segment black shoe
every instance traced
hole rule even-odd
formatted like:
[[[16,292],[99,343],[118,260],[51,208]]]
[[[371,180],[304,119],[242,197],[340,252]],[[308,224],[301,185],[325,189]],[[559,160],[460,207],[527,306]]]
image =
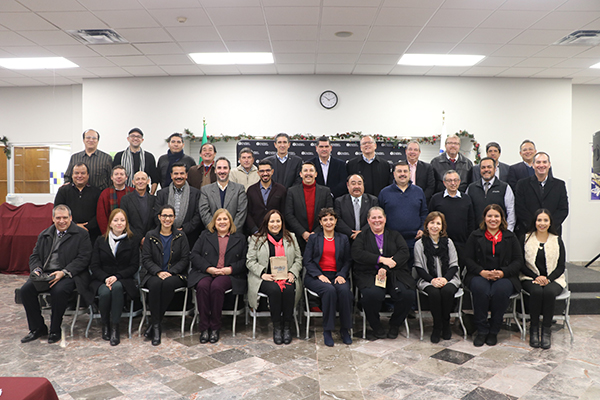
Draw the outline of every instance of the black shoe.
[[[375,338],[376,339],[383,339],[387,337],[387,335],[384,329],[380,327],[379,329],[374,329],[373,331],[373,335]]]
[[[340,331],[340,335],[342,339],[342,342],[347,345],[351,345],[353,342],[349,332],[347,328],[341,328]]]
[[[153,346],[157,346],[161,344],[161,327],[160,323],[153,325],[153,329],[152,344]]]
[[[477,334],[473,341],[474,346],[477,347],[481,347],[486,342],[488,334]]]
[[[389,328],[387,335],[387,338],[394,339],[395,339],[398,337],[399,331],[399,327],[395,325],[390,325]]]
[[[209,339],[210,343],[214,343],[218,342],[219,338],[219,330],[215,330],[211,331]]]
[[[284,326],[283,333],[283,343],[286,344],[286,345],[291,343],[292,339],[291,330],[289,324],[287,324]]]
[[[433,329],[430,339],[431,342],[434,343],[439,343],[441,335],[441,331],[438,329]]]
[[[498,341],[497,338],[497,334],[488,333],[485,343],[489,346],[494,346],[496,345]]]
[[[274,328],[273,333],[273,338],[274,342],[276,345],[280,345],[283,344],[283,336],[282,329],[278,328]]]
[[[48,334],[48,329],[46,325],[43,325],[42,327],[33,331],[30,331],[26,336],[21,339],[21,343],[27,343],[37,339],[43,336],[49,335]]]
[[[107,341],[111,340],[110,329],[109,324],[108,322],[104,323],[103,321],[102,326],[102,339]]]
[[[204,344],[208,342],[209,340],[209,331],[207,330],[201,331],[199,339],[200,343]]]
[[[334,341],[330,330],[324,330],[323,334],[324,340],[324,344],[329,347],[333,347],[334,345]]]
[[[51,344],[58,342],[61,340],[61,333],[59,332],[57,333],[49,333],[48,338],[48,343]]]
[[[540,332],[539,325],[537,326],[531,326],[530,329],[530,346],[534,348],[539,348],[540,346]]]
[[[120,336],[119,325],[118,323],[112,325],[110,340],[110,345],[112,346],[116,346],[121,343],[120,342]]]
[[[541,343],[541,348],[544,349],[550,349],[551,347],[551,327],[546,327],[542,326]]]
[[[153,325],[151,324],[150,323],[144,333],[145,340],[151,340],[153,335]]]
[[[445,340],[450,340],[452,336],[452,332],[449,323],[448,324],[444,324],[442,330],[442,339]]]

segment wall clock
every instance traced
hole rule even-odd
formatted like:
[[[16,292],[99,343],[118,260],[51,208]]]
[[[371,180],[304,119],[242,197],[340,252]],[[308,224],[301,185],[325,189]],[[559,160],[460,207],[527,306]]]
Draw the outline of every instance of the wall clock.
[[[336,106],[338,102],[338,97],[336,93],[330,90],[325,90],[320,96],[320,103],[324,108],[329,109],[330,109]]]

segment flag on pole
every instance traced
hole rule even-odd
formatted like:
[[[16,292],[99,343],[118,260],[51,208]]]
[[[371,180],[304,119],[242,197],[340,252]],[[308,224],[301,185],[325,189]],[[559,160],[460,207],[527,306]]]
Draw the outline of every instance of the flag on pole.
[[[445,123],[445,111],[443,111],[442,114],[442,129],[440,137],[440,149],[439,153],[442,154],[445,150],[445,142],[447,137],[447,133]]]
[[[207,141],[206,125],[205,118],[203,118],[203,134],[201,144],[202,147],[208,140]],[[199,164],[202,163],[202,158],[200,154],[199,160]]]

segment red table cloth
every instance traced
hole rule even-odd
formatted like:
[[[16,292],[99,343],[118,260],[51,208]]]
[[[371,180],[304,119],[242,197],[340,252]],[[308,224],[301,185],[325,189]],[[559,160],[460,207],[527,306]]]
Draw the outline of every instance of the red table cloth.
[[[1,400],[58,400],[58,397],[51,383],[46,378],[34,377],[0,377],[0,389],[2,392],[0,396]]]

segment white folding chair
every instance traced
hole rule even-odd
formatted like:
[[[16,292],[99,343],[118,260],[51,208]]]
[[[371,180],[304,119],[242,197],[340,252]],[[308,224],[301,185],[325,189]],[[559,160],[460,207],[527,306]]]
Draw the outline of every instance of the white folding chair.
[[[243,304],[243,295],[236,294],[234,298],[234,305],[232,310],[222,309],[222,315],[233,316],[232,329],[232,336],[235,337],[236,335],[236,326],[237,316],[245,314],[245,304],[242,308],[238,308],[239,306],[240,296]],[[190,335],[194,334],[193,333],[193,329],[197,319],[199,320],[199,314],[196,293],[195,287],[192,292],[193,297],[194,309],[194,314],[190,328]],[[230,289],[225,291],[225,295],[232,294],[234,290]]]
[[[74,327],[76,323],[78,316],[86,314],[88,309],[86,308],[81,308],[81,296],[75,288],[73,294],[76,294],[76,304],[74,309],[70,309],[68,306],[65,311],[64,316],[71,316],[73,317],[70,328],[70,336],[73,337]],[[43,292],[38,294],[38,298],[40,303],[42,312],[51,310],[51,292]]]
[[[458,299],[457,311],[450,313],[450,317],[453,318],[458,319],[464,334],[463,336],[466,341],[467,336],[467,332],[462,318],[462,306],[464,294],[464,290],[462,288],[458,288],[458,289],[454,296],[454,300]],[[420,340],[423,340],[424,331],[423,324],[423,311],[421,305],[420,294],[427,296],[429,295],[426,292],[418,289],[416,289],[417,301],[418,316],[420,329]]]
[[[122,312],[121,318],[128,318],[128,338],[131,339],[132,335],[133,318],[138,316],[142,314],[142,309],[134,310],[134,300],[130,300],[130,304],[127,312]],[[94,313],[92,306],[90,304],[89,309],[89,319],[85,334],[85,337],[88,338],[90,328],[94,319],[100,319],[101,315],[99,311]]]
[[[188,315],[193,313],[193,309],[187,310],[188,288],[186,287],[182,287],[175,289],[174,293],[183,293],[184,297],[183,306],[181,311],[169,310],[165,312],[165,316],[181,316],[181,337],[184,337],[185,327],[185,317]],[[151,313],[147,308],[146,299],[146,295],[150,293],[150,290],[147,288],[140,288],[140,293],[143,310],[142,311],[142,316],[139,327],[138,332],[138,336],[141,336],[141,332],[145,321]]]
[[[362,318],[362,338],[366,340],[366,335],[367,327],[366,329],[367,322],[366,315],[362,306],[361,305],[359,312]],[[356,288],[356,302],[357,306],[362,297],[359,289]],[[390,318],[394,312],[381,312],[380,310],[379,315],[385,317]],[[406,338],[409,338],[410,331],[407,319],[405,319]],[[386,293],[385,295],[385,299],[389,299],[392,297]]]
[[[252,317],[253,319],[252,338],[255,339],[256,328],[257,318],[260,317],[270,317],[271,315],[269,310],[265,311],[258,311],[247,305],[246,310],[246,323],[248,323],[248,315]],[[300,338],[300,331],[297,316],[297,310],[295,306],[293,315],[297,333],[297,337]],[[261,298],[266,298],[268,302],[268,297],[265,293],[258,292],[258,304]]]

